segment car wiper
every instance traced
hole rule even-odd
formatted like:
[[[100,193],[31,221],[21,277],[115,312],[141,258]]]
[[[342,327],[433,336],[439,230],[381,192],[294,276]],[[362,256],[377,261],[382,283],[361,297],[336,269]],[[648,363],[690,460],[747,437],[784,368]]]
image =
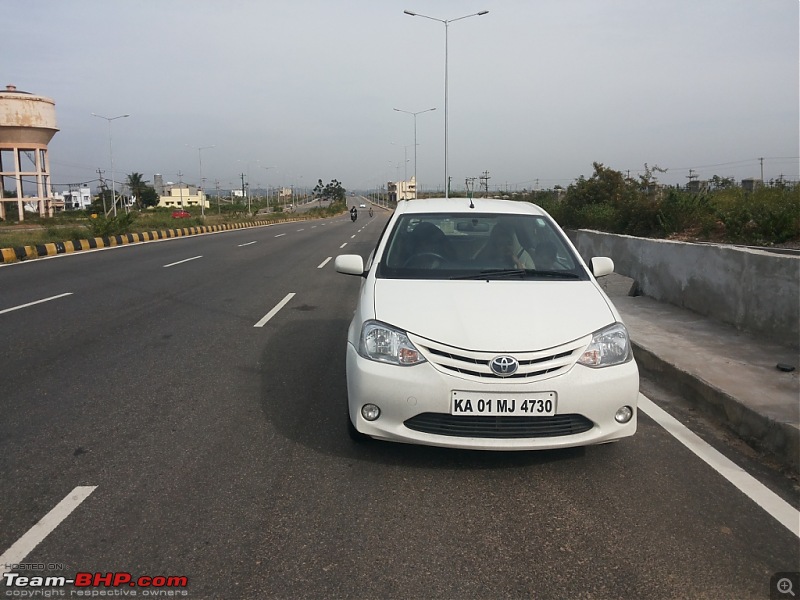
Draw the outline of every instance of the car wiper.
[[[527,274],[535,277],[539,276],[543,277],[565,279],[580,279],[580,276],[572,272],[566,271],[558,271],[536,270],[528,270]]]
[[[491,278],[493,279],[498,278],[517,277],[522,278],[529,272],[524,269],[491,269],[468,275],[450,277],[453,280],[477,280]]]

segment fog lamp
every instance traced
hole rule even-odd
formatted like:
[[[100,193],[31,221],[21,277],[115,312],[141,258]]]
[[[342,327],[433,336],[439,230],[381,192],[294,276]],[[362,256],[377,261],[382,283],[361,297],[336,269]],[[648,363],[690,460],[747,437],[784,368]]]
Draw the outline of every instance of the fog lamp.
[[[364,419],[368,421],[374,421],[378,419],[380,415],[380,408],[373,404],[365,404],[361,409],[361,414]]]
[[[623,406],[617,410],[615,415],[615,419],[618,423],[623,424],[627,423],[632,419],[633,415],[633,409],[628,406]]]

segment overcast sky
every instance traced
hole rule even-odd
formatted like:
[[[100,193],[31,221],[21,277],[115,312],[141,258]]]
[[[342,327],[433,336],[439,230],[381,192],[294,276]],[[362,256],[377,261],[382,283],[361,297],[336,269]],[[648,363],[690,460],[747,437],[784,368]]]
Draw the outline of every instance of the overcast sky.
[[[54,184],[96,180],[98,167],[110,174],[108,123],[90,114],[131,116],[112,121],[116,181],[135,171],[151,182],[155,173],[196,184],[200,176],[200,154],[207,189],[238,187],[241,173],[248,173],[251,186],[308,185],[337,178],[348,189],[369,189],[414,173],[414,118],[392,108],[415,112],[435,107],[436,111],[417,115],[417,173],[422,189],[442,188],[444,180],[444,24],[403,14],[404,10],[448,20],[487,9],[489,13],[449,24],[449,163],[454,189],[463,188],[465,179],[489,171],[491,189],[551,188],[591,174],[594,161],[635,176],[647,164],[669,169],[658,177],[665,183],[685,183],[690,167],[700,176],[760,177],[759,157],[764,157],[764,177],[798,179],[800,83],[798,0],[225,0],[2,0],[0,83],[54,99],[59,130],[49,147]]]

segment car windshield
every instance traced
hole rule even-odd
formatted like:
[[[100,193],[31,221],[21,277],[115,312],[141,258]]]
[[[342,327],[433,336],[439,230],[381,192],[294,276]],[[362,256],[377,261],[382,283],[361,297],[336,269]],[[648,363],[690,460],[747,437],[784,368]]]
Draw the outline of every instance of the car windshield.
[[[588,275],[567,243],[560,229],[549,217],[537,215],[427,213],[402,215],[389,235],[383,256],[378,265],[377,276],[383,278],[449,279],[505,279],[587,280]]]

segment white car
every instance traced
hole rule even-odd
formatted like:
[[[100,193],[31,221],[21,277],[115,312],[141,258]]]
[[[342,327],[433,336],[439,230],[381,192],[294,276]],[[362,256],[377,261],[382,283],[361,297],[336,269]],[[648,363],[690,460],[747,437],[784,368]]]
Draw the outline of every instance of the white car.
[[[363,277],[358,303],[348,333],[346,364],[350,436],[356,440],[375,439],[467,449],[507,450],[552,449],[612,442],[634,434],[637,426],[638,371],[625,325],[595,278],[614,272],[611,258],[595,257],[586,265],[562,230],[546,212],[534,204],[506,200],[453,198],[400,201],[366,264],[360,255],[338,255],[334,265],[338,272]]]
[[[358,206],[361,208],[366,208],[366,204],[364,203],[362,203]]]

